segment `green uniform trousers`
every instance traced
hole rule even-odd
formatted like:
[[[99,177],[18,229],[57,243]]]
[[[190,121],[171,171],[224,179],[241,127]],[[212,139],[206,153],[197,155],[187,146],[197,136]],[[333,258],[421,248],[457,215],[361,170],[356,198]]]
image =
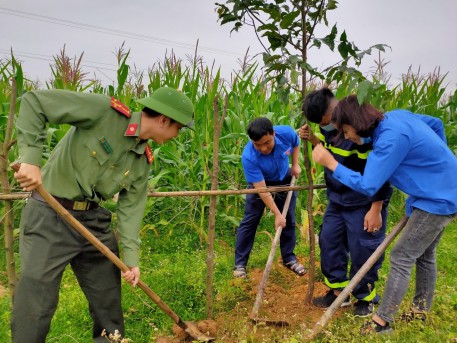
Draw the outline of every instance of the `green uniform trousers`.
[[[11,326],[13,343],[44,343],[49,330],[52,318],[58,303],[60,285],[64,269],[69,263],[89,303],[89,311],[93,321],[93,335],[94,341],[106,342],[106,338],[100,336],[104,328],[108,334],[117,330],[124,336],[124,325],[121,304],[121,277],[118,268],[68,224],[46,203],[30,198],[22,211],[20,239],[21,272],[18,284],[14,294]],[[69,211],[72,215],[113,252],[118,255],[117,242],[110,227],[111,212],[101,207],[87,211]]]

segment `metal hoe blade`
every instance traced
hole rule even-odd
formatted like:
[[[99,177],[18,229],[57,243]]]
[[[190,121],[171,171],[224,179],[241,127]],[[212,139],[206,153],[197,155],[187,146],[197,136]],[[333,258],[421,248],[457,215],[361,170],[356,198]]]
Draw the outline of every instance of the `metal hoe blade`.
[[[210,342],[215,340],[215,337],[209,336],[201,332],[193,322],[185,321],[187,322],[183,322],[184,326],[180,325],[188,335],[197,340],[201,342]]]
[[[285,327],[290,325],[287,321],[283,320],[275,320],[263,318],[255,318],[250,316],[250,319],[253,323],[258,324],[262,324],[272,326]]]

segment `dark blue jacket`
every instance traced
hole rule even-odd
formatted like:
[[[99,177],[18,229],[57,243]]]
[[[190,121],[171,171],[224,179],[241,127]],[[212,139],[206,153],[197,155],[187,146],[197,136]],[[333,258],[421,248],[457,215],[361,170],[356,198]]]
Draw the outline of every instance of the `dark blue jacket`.
[[[324,145],[332,154],[339,163],[354,171],[359,172],[363,175],[369,152],[372,150],[372,143],[361,145],[356,144],[349,140],[336,138],[337,130],[328,132],[322,129],[320,134],[316,134]],[[378,192],[371,197],[355,191],[343,184],[333,177],[333,172],[324,167],[324,175],[327,188],[327,197],[329,201],[347,208],[369,205],[373,202],[383,200],[386,206],[392,194],[392,188],[388,182],[383,185]]]

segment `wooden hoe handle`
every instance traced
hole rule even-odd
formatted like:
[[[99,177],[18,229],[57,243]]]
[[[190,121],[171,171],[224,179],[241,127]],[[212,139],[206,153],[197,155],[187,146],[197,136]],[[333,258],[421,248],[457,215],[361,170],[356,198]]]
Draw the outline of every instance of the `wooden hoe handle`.
[[[358,284],[371,268],[378,260],[398,234],[400,233],[405,226],[408,220],[408,218],[404,215],[396,225],[372,254],[353,277],[347,286],[342,291],[318,321],[312,330],[305,339],[306,342],[315,339],[316,337],[328,323],[333,315]]]
[[[35,189],[46,202],[68,223],[84,237],[104,255],[123,272],[129,271],[131,269],[123,262],[105,245],[99,240],[85,227],[77,220],[47,191],[40,185]],[[138,285],[171,319],[181,327],[185,326],[187,329],[187,326],[172,309],[167,306],[155,292],[151,289],[140,279]],[[14,171],[18,172],[20,167],[20,163],[14,163],[10,166]]]
[[[276,230],[275,236],[273,240],[272,245],[265,269],[259,287],[255,302],[249,317],[253,320],[257,319],[259,309],[264,292],[268,277],[271,269],[275,254],[276,250],[283,228],[280,225]],[[286,200],[283,208],[282,215],[286,217],[289,207],[293,191],[294,190],[290,190],[287,194]],[[293,186],[295,183],[295,177],[293,175],[289,186]]]

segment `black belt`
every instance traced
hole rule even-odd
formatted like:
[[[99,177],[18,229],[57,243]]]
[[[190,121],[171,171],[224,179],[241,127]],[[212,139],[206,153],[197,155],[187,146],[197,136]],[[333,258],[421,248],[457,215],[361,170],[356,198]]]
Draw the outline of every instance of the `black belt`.
[[[53,196],[55,200],[61,204],[65,209],[69,210],[82,211],[91,210],[95,209],[99,207],[99,203],[91,201],[87,200],[83,201],[75,201],[63,198],[58,198],[60,197]],[[38,192],[34,191],[32,191],[31,197],[37,200],[42,202],[46,202],[43,198]]]

